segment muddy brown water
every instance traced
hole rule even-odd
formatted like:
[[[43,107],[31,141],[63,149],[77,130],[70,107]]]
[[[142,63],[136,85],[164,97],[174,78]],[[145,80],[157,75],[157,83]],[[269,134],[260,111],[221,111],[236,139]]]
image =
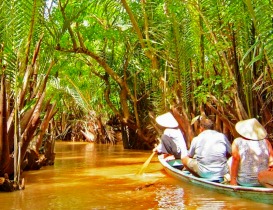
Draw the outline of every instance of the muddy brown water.
[[[10,193],[0,193],[0,210],[59,210],[120,209],[124,210],[165,209],[212,209],[216,210],[237,209],[273,209],[273,206],[228,196],[213,192],[206,189],[181,182],[167,175],[155,156],[153,158],[148,166],[142,175],[137,175],[143,164],[151,154],[151,151],[146,151],[124,150],[122,145],[99,145],[90,143],[70,142],[57,142],[55,150],[56,154],[55,165],[43,167],[42,169],[35,171],[27,171],[22,174],[25,179],[26,189]]]

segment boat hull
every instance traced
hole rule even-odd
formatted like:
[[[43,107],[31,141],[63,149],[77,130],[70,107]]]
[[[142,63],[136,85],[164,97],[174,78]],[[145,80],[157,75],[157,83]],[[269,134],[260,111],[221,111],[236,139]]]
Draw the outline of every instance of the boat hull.
[[[225,184],[213,182],[207,180],[203,178],[199,178],[191,174],[187,171],[183,171],[178,168],[181,168],[181,161],[178,160],[174,161],[167,162],[165,159],[160,156],[158,156],[158,158],[165,170],[169,175],[184,182],[190,183],[199,186],[212,190],[219,193],[225,194],[239,198],[243,198],[253,200],[257,202],[259,202],[269,204],[273,204],[273,188],[256,187],[252,187],[236,186]]]

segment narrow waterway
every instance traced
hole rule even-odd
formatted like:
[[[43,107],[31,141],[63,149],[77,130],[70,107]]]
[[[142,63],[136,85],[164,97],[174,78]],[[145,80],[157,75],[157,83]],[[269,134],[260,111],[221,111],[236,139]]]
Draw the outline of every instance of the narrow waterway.
[[[155,155],[145,171],[143,175],[137,175],[143,164],[152,153],[149,151],[140,151],[124,150],[121,145],[98,145],[90,143],[82,143],[56,142],[56,157],[54,166],[46,166],[39,170],[24,172],[26,186],[25,190],[18,191],[10,193],[0,193],[0,210],[64,210],[77,209],[81,210],[98,209],[96,210],[105,209],[139,210],[152,209],[224,209],[272,209],[273,206],[262,204],[247,200],[235,198],[210,191],[209,190],[183,183],[166,175],[162,167],[157,160]]]

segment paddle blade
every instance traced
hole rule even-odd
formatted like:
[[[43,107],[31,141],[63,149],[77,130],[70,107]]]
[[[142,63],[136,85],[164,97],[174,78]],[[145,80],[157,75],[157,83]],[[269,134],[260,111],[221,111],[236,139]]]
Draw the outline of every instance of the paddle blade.
[[[137,174],[138,175],[142,175],[145,169],[146,169],[154,155],[155,155],[155,152],[153,152],[150,156],[145,162],[140,170]]]

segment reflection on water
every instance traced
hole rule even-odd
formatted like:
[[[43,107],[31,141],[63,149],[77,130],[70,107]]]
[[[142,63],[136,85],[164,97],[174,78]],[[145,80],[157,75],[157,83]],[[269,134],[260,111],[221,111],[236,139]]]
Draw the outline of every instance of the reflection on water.
[[[199,187],[195,187],[189,184],[180,182],[166,175],[156,158],[154,157],[143,175],[136,175],[146,160],[151,155],[151,151],[138,151],[124,150],[121,145],[97,145],[90,143],[79,143],[57,142],[56,147],[56,158],[54,166],[48,166],[36,171],[23,172],[23,177],[25,177],[26,186],[25,190],[8,193],[0,193],[0,208],[3,210],[19,209],[26,210],[42,210],[77,209],[81,210],[90,209],[199,209],[213,209],[217,210],[232,209],[272,209],[272,206],[258,203],[251,201],[232,197],[216,193]]]

